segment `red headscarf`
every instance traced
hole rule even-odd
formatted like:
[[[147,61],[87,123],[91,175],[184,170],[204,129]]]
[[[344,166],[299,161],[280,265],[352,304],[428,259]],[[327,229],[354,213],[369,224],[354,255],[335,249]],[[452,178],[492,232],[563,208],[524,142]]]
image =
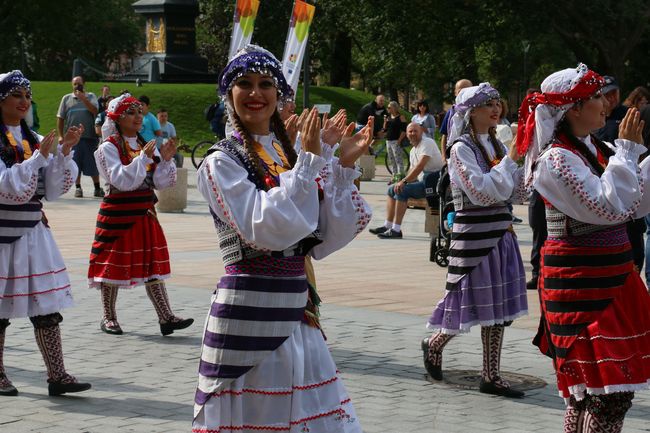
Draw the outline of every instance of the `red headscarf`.
[[[107,116],[111,119],[116,122],[122,115],[126,111],[132,106],[141,107],[141,102],[133,96],[129,95],[124,95],[111,101],[107,110]]]
[[[541,93],[537,92],[527,95],[523,101],[518,113],[518,127],[516,143],[518,154],[523,155],[527,153],[529,147],[532,142],[535,128],[535,108],[541,104],[546,104],[556,106],[561,106],[589,99],[605,84],[603,77],[591,70],[588,71],[573,88],[564,93]]]

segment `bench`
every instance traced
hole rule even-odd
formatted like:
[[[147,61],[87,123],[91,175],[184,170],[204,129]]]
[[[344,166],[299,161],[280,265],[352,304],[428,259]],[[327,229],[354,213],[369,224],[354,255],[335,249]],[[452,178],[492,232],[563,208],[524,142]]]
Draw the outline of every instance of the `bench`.
[[[439,217],[439,209],[432,209],[428,204],[426,198],[418,199],[414,199],[410,198],[407,203],[408,208],[425,210],[424,231],[432,235],[437,235],[438,231]]]

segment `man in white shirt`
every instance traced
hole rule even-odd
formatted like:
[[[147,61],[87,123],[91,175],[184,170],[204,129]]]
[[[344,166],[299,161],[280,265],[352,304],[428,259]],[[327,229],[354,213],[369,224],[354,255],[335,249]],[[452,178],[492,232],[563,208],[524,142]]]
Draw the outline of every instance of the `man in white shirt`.
[[[386,219],[383,226],[378,227],[368,230],[382,239],[402,239],[401,224],[407,208],[407,202],[409,198],[419,199],[425,197],[425,188],[424,177],[432,173],[438,173],[444,164],[442,157],[437,145],[433,139],[423,136],[422,128],[416,122],[410,122],[407,128],[407,136],[412,145],[409,157],[411,167],[404,179],[390,186],[387,193],[388,197],[387,202]]]

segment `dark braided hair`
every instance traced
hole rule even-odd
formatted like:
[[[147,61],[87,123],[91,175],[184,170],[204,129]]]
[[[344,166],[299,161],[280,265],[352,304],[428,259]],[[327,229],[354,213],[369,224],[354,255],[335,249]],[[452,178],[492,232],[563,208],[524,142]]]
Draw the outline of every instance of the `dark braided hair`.
[[[0,125],[3,125],[0,129],[0,142],[2,145],[2,152],[6,153],[9,158],[15,160],[16,156],[15,154],[15,150],[9,141],[9,139],[6,134],[1,109],[0,112]],[[32,150],[38,149],[39,142],[36,136],[32,133],[24,119],[21,119],[20,122],[21,130],[23,138],[27,140]],[[19,137],[15,137],[17,141]]]
[[[502,144],[498,140],[496,136],[496,127],[490,127],[488,131],[489,136],[489,140],[495,152],[496,159],[501,160],[505,155],[504,150]],[[476,144],[485,160],[488,164],[491,160],[488,155],[486,151],[478,138],[473,125],[470,120],[469,127],[469,134],[472,139],[472,141]]]
[[[604,169],[598,160],[596,155],[595,155],[589,150],[585,144],[574,135],[568,122],[565,117],[561,120],[556,129],[557,133],[565,136],[568,140],[570,145],[572,145],[589,163],[596,172],[600,176],[604,173]],[[603,142],[592,135],[592,141],[597,148],[607,159],[614,155],[614,151]]]
[[[283,150],[291,167],[294,166],[297,160],[297,155],[289,137],[283,122],[278,111],[276,109],[271,118],[271,130],[278,139],[282,145]]]
[[[244,149],[255,171],[255,174],[261,182],[265,190],[269,189],[264,181],[266,174],[259,156],[253,147],[253,139],[243,125],[240,118],[237,113],[233,109],[232,118],[233,127],[237,132],[241,138],[243,143]]]

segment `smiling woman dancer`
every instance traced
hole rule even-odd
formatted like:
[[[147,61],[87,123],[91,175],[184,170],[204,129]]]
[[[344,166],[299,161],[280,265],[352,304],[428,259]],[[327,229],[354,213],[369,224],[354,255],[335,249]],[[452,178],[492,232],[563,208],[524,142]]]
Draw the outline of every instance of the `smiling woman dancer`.
[[[104,198],[99,210],[94,241],[92,245],[88,275],[90,286],[100,289],[103,311],[100,329],[109,334],[119,335],[123,333],[116,316],[116,301],[119,288],[132,288],[143,283],[158,316],[160,329],[163,336],[188,327],[193,323],[193,319],[183,319],[173,314],[164,281],[170,274],[169,256],[165,236],[156,216],[154,205],[156,198],[153,189],[163,189],[174,185],[176,181],[176,167],[172,159],[176,149],[174,141],[169,139],[158,152],[155,139],[145,143],[139,133],[143,118],[142,104],[128,93],[110,101],[102,130],[103,142],[95,153],[98,169],[109,185],[108,193]]]
[[[639,156],[646,151],[641,134],[643,126],[636,108],[631,108],[621,123],[615,145],[602,142],[590,134],[605,124],[606,100],[599,91],[605,83],[602,77],[582,65],[550,74],[541,85],[542,92],[529,95],[523,103],[520,112],[517,144],[520,154],[527,153],[527,178],[545,201],[549,236],[542,249],[541,278],[539,282],[542,315],[539,334],[534,341],[543,353],[553,358],[559,392],[567,402],[564,426],[567,433],[616,433],[621,431],[625,415],[636,391],[650,387],[650,297],[638,273],[634,271],[631,248],[626,231],[626,221],[646,215],[650,210],[650,196],[646,181],[650,175],[650,159],[645,159],[639,168]]]
[[[64,262],[48,226],[42,207],[42,198],[51,201],[66,193],[74,183],[78,169],[72,158],[71,150],[78,142],[84,127],[71,126],[66,133],[62,144],[56,155],[52,155],[55,141],[55,131],[42,138],[28,129],[25,119],[31,103],[30,81],[18,70],[0,75],[0,395],[17,395],[18,391],[7,378],[3,365],[4,334],[11,318],[29,317],[33,325],[36,339],[47,369],[50,395],[84,391],[92,386],[87,383],[80,383],[65,371],[59,323],[63,320],[59,311],[73,305],[70,283]]]
[[[199,370],[199,384],[196,394],[193,433],[231,431],[276,431],[321,433],[362,432],[353,408],[321,332],[307,315],[312,305],[304,272],[306,255],[319,259],[345,246],[368,224],[371,209],[358,193],[352,181],[360,175],[354,167],[355,160],[367,150],[372,138],[372,121],[355,136],[343,138],[340,145],[340,159],[332,158],[332,148],[326,144],[321,147],[318,113],[312,109],[302,129],[302,150],[296,155],[277,111],[278,102],[289,94],[289,88],[283,76],[280,64],[272,54],[262,48],[248,45],[230,61],[220,76],[219,89],[226,100],[235,132],[232,138],[217,143],[199,170],[198,188],[208,202],[214,219],[226,272],[217,286],[206,325]],[[349,134],[354,126],[350,124],[345,131]]]
[[[495,131],[501,110],[500,95],[489,83],[463,89],[456,98],[456,111],[452,119],[447,151],[454,205],[456,212],[452,230],[446,295],[438,304],[427,324],[428,328],[439,330],[422,342],[425,367],[432,378],[442,380],[442,352],[445,345],[459,332],[468,332],[472,326],[480,324],[483,347],[483,369],[481,375],[480,392],[516,398],[525,395],[520,391],[512,389],[500,375],[500,361],[504,330],[516,318],[527,313],[525,274],[518,244],[511,227],[512,216],[507,207],[508,201],[520,202],[526,197],[523,185],[523,172],[514,161],[515,149],[506,156],[507,148],[496,138]]]

